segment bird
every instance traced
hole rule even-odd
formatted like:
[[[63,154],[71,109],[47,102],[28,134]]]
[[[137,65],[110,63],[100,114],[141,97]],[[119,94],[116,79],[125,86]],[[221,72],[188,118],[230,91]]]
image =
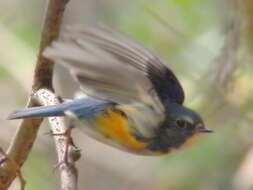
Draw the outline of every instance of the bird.
[[[91,137],[101,142],[127,152],[139,155],[162,155],[179,148],[195,135],[202,133],[209,133],[213,131],[206,127],[202,118],[197,112],[183,105],[185,97],[184,91],[179,81],[173,72],[165,63],[165,62],[154,53],[144,47],[127,35],[105,26],[81,27],[75,27],[71,26],[63,29],[59,37],[46,48],[43,53],[44,57],[51,60],[55,63],[67,68],[74,80],[78,83],[80,92],[84,94],[85,96],[67,101],[57,105],[32,107],[33,108],[26,108],[15,111],[9,115],[8,119],[16,119],[40,117],[71,117],[80,122],[86,134]]]

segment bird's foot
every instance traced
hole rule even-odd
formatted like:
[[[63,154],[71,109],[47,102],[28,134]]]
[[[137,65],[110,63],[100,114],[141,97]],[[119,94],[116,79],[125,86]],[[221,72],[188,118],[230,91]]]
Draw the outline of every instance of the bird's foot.
[[[49,134],[53,136],[64,136],[66,140],[65,143],[65,147],[64,154],[61,162],[60,160],[54,167],[54,170],[58,169],[61,165],[66,164],[64,165],[68,165],[71,163],[69,163],[70,147],[72,146],[76,149],[78,149],[76,145],[75,145],[71,136],[71,133],[73,128],[72,127],[68,127],[70,128],[67,128],[65,132],[61,133],[54,133],[50,132]]]

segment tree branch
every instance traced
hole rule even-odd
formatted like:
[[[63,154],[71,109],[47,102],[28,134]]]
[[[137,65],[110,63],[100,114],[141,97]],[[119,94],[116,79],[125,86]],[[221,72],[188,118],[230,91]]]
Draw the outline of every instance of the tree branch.
[[[42,87],[53,90],[52,84],[52,80],[53,68],[54,64],[50,61],[42,57],[42,53],[45,47],[47,46],[58,36],[65,7],[67,0],[50,0],[49,2],[42,34],[41,40],[41,44],[38,57],[37,63],[35,69],[34,79],[32,89],[32,94]],[[16,133],[8,149],[7,153],[8,159],[0,165],[0,189],[3,190],[7,189],[15,178],[18,172],[13,168],[11,160],[13,161],[21,168],[28,156],[36,138],[39,127],[43,119],[24,119],[18,128]],[[31,107],[35,105],[35,103],[30,97],[26,106]]]
[[[60,171],[61,179],[61,190],[77,190],[77,181],[78,175],[77,170],[75,166],[75,161],[77,161],[80,157],[80,151],[72,144],[67,145],[68,140],[72,140],[68,136],[64,135],[54,135],[54,137],[58,158],[58,163]],[[34,98],[42,105],[47,106],[52,105],[56,105],[60,103],[56,95],[50,91],[46,89],[40,89],[34,94]],[[70,128],[65,125],[63,117],[50,117],[49,122],[51,126],[52,134],[63,134]],[[68,157],[68,161],[66,164],[65,156],[67,155]]]

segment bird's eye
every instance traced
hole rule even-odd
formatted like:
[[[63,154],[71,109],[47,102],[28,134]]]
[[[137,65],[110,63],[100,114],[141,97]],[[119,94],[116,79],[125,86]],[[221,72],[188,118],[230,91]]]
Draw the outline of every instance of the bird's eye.
[[[176,122],[179,127],[183,128],[187,126],[187,122],[184,120],[180,119],[179,118]]]

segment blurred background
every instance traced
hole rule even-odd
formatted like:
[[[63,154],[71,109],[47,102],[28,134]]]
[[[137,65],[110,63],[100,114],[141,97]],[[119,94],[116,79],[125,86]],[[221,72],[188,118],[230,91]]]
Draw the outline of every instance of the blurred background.
[[[74,130],[74,138],[77,145],[82,151],[82,157],[78,164],[80,189],[99,190],[202,190],[248,190],[253,189],[253,66],[253,0],[247,0],[139,0],[131,1],[117,0],[71,0],[66,10],[63,25],[87,25],[101,23],[114,27],[128,34],[161,56],[178,77],[184,87],[186,95],[186,105],[196,110],[202,114],[208,127],[214,130],[214,134],[204,135],[195,139],[193,145],[187,148],[162,157],[152,157],[138,156],[122,152],[89,138],[82,133],[78,129]],[[0,2],[0,86],[1,90],[0,107],[0,121],[1,125],[0,140],[0,145],[6,149],[11,141],[19,121],[6,121],[7,115],[15,109],[24,107],[31,87],[33,73],[47,1],[43,0],[10,0]],[[53,166],[57,160],[52,137],[43,134],[50,130],[46,121],[41,128],[33,150],[22,170],[27,181],[27,190],[42,189],[59,189],[59,179],[58,172],[53,173]],[[76,87],[66,71],[58,66],[55,70],[55,84],[56,92],[64,98],[72,96]],[[17,179],[11,186],[11,190],[19,189],[19,183]]]

